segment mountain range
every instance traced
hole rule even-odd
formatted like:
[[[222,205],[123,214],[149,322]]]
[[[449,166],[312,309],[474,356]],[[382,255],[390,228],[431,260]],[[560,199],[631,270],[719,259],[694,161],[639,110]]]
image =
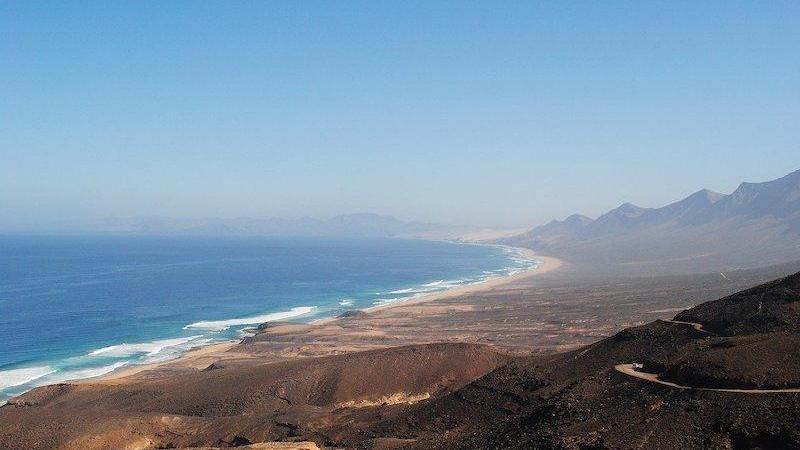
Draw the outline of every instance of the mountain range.
[[[584,271],[646,275],[693,273],[753,268],[800,260],[800,169],[779,179],[760,183],[742,183],[729,195],[702,189],[683,199],[659,208],[645,208],[627,202],[595,219],[575,213],[563,220],[555,220],[522,233],[460,225],[450,225],[401,220],[394,217],[369,213],[346,214],[323,220],[307,217],[297,219],[240,217],[232,219],[215,218],[189,219],[158,217],[111,218],[91,224],[87,230],[102,233],[159,235],[392,237],[484,241],[530,248],[542,254],[557,257]]]
[[[683,199],[660,208],[643,208],[628,202],[594,219],[578,214],[572,215],[563,220],[555,220],[521,234],[499,241],[506,244],[524,246],[548,255],[556,256],[585,267],[591,265],[596,269],[657,273],[675,273],[755,267],[800,259],[800,169],[779,179],[760,183],[741,183],[733,193],[727,195],[703,189]]]
[[[262,219],[243,217],[231,219],[216,218],[196,219],[182,219],[156,216],[152,217],[110,218],[91,225],[92,231],[106,233],[122,234],[173,235],[301,236],[386,237],[412,237],[447,238],[458,234],[479,231],[477,227],[437,224],[414,221],[403,221],[394,217],[368,213],[357,213],[341,215],[325,220],[306,217],[295,219],[272,218]]]

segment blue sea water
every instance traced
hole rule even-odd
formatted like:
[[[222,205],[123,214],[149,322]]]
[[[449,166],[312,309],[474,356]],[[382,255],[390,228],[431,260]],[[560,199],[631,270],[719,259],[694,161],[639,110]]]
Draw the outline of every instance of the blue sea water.
[[[69,237],[32,237],[0,236],[0,400],[23,392],[35,386],[102,375],[120,367],[173,358],[192,347],[240,337],[246,328],[271,320],[309,321],[338,314],[347,309],[363,308],[476,282],[536,266],[536,262],[503,247],[417,240],[314,238]]]

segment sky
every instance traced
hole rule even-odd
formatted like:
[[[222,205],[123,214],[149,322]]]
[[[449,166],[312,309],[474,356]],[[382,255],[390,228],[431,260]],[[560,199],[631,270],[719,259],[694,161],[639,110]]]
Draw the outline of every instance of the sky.
[[[543,2],[397,1],[130,2],[116,1],[46,2],[0,1],[0,230],[51,228],[111,217],[147,216],[194,217],[330,217],[341,213],[372,212],[423,221],[503,227],[531,226],[577,212],[595,216],[626,201],[649,207],[661,206],[703,188],[729,193],[742,181],[768,181],[800,168],[800,1]]]

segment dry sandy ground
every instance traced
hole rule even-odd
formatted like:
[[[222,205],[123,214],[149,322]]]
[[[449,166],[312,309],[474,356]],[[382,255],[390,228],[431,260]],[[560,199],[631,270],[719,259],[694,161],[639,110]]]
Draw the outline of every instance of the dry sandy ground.
[[[197,349],[174,361],[117,372],[105,378],[35,389],[0,408],[0,449],[90,449],[215,447],[280,441],[355,442],[363,438],[360,432],[429,402],[462,397],[448,395],[511,361],[545,361],[558,355],[535,358],[512,358],[508,356],[564,351],[592,343],[625,328],[675,316],[675,312],[797,270],[793,267],[685,276],[637,278],[625,277],[588,278],[556,260],[540,257],[545,263],[536,271],[365,311],[352,312],[343,317],[311,324],[273,323],[239,343],[233,342]],[[378,448],[396,448],[406,436],[401,432],[370,441]],[[626,361],[603,362],[604,369],[613,372],[614,363],[642,361],[638,353]],[[516,364],[503,374],[516,375]],[[652,344],[646,338],[640,344],[647,348]]]
[[[237,447],[238,450],[319,450],[319,447],[313,442],[275,442],[271,443],[264,443],[242,446]],[[219,447],[195,447],[193,448],[187,448],[183,450],[223,450]]]
[[[212,365],[245,365],[252,362],[280,361],[300,357],[316,357],[404,345],[443,342],[487,344],[507,354],[518,355],[566,351],[591,343],[625,328],[660,319],[670,319],[676,312],[708,300],[715,299],[780,275],[781,268],[767,270],[684,276],[635,278],[590,278],[572,273],[569,266],[556,259],[537,255],[543,263],[536,269],[509,277],[356,312],[352,316],[318,321],[310,324],[274,323],[255,336],[247,338],[241,343],[226,343],[205,347],[188,352],[179,359],[155,365],[130,367],[113,373],[103,379],[107,383],[125,382],[126,378],[156,377],[160,375],[202,369]]]

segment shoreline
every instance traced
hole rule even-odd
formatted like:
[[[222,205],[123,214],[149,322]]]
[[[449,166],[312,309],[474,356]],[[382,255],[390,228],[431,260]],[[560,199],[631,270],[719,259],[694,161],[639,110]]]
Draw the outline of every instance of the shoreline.
[[[98,377],[74,380],[68,383],[77,384],[92,384],[97,383],[110,384],[138,374],[143,372],[157,369],[172,365],[181,368],[192,368],[200,370],[215,362],[225,359],[225,354],[241,342],[238,340],[228,340],[207,345],[190,348],[176,358],[158,362],[125,366]],[[242,356],[237,354],[231,354],[230,357],[236,356],[237,358]]]
[[[460,296],[491,289],[532,276],[549,272],[558,268],[563,264],[562,260],[547,256],[537,255],[530,249],[518,247],[500,246],[512,249],[528,259],[536,260],[539,264],[510,275],[490,277],[484,280],[447,289],[441,291],[421,293],[411,297],[396,300],[363,308],[354,308],[349,311],[359,311],[370,313],[401,306],[407,306]],[[340,319],[340,317],[332,316],[313,320],[307,323],[313,325],[325,325]],[[485,244],[475,243],[474,245],[487,245]]]
[[[413,297],[390,302],[365,308],[360,310],[368,313],[383,310],[402,305],[406,306],[434,301],[447,298],[451,298],[495,288],[523,279],[548,272],[556,269],[562,265],[562,261],[551,257],[536,255],[532,250],[518,247],[505,247],[513,249],[525,257],[540,262],[536,266],[530,267],[520,272],[503,276],[492,277],[485,280],[436,292],[426,293]],[[325,323],[337,317],[320,319],[311,323]]]
[[[515,274],[490,278],[483,281],[435,292],[421,294],[415,297],[395,301],[360,309],[353,309],[353,311],[362,311],[368,314],[400,307],[405,307],[449,299],[492,290],[522,280],[556,270],[563,265],[562,261],[554,257],[539,255],[529,249],[517,247],[506,247],[518,252],[524,257],[538,261],[538,264]],[[170,367],[181,369],[202,369],[214,362],[229,359],[250,359],[254,356],[230,351],[241,343],[241,339],[232,339],[191,348],[176,358],[159,362],[122,367],[98,377],[75,380],[71,383],[81,384],[122,382],[122,379],[147,371]],[[343,319],[339,317],[333,316],[298,324],[312,327],[330,325]]]

